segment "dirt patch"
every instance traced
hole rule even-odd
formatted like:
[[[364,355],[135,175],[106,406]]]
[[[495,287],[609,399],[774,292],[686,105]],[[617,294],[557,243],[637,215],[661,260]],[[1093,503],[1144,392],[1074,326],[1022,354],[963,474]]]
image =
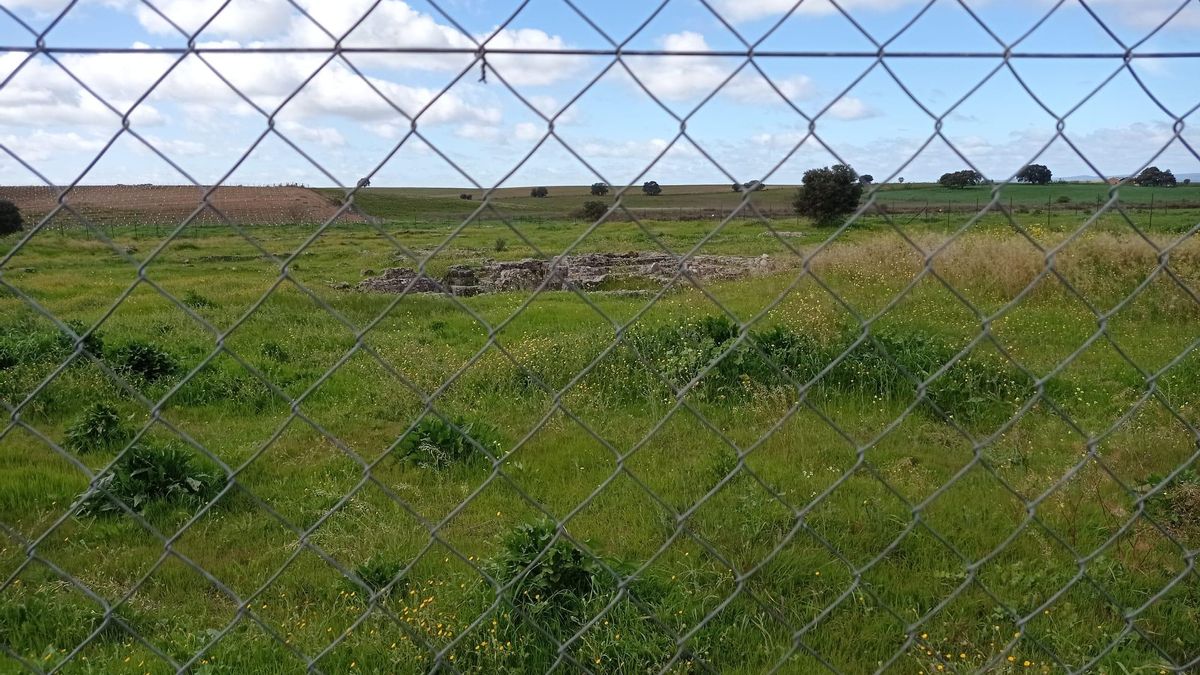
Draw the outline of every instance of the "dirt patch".
[[[118,185],[114,186],[78,186],[66,194],[66,203],[96,225],[179,224],[199,208],[205,189],[193,186]],[[302,187],[258,187],[225,186],[215,189],[208,201],[227,218],[236,224],[302,224],[323,223],[337,215],[338,206],[315,191]],[[0,187],[0,199],[12,200],[22,211],[27,221],[37,222],[58,205],[58,192],[48,187]],[[55,216],[54,225],[83,226],[74,215],[64,212]],[[195,219],[201,223],[219,223],[222,219],[212,209],[206,209]],[[362,221],[361,216],[347,212],[338,216],[339,221],[353,222]]]
[[[359,289],[378,292],[452,293],[463,297],[484,293],[535,289],[543,286],[548,290],[564,290],[572,286],[585,290],[637,290],[638,286],[664,284],[678,273],[682,259],[668,254],[639,252],[622,253],[593,253],[565,256],[548,260],[526,259],[515,261],[491,261],[477,267],[452,266],[440,280],[419,274],[411,268],[392,268],[359,284]],[[781,268],[780,264],[766,255],[755,257],[700,255],[687,260],[685,269],[691,277],[701,280],[733,279],[772,272]]]

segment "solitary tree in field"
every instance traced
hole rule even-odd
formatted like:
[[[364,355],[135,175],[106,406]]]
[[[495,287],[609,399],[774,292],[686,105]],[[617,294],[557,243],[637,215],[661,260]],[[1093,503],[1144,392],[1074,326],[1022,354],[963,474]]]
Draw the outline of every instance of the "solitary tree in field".
[[[1030,164],[1023,167],[1016,175],[1017,182],[1039,185],[1049,184],[1052,179],[1052,172],[1047,166],[1039,164]]]
[[[361,189],[370,186],[371,182],[369,177],[363,177],[357,181],[356,187]]]
[[[1192,179],[1188,178],[1187,178],[1182,181],[1183,186],[1190,186],[1192,182]]]
[[[899,177],[898,179],[898,183],[903,184],[905,181],[904,177]]]
[[[983,180],[983,176],[976,171],[969,169],[965,169],[960,171],[943,174],[939,179],[938,183],[943,187],[955,189],[960,189],[979,184]]]
[[[873,176],[869,174],[864,174],[859,177],[859,181],[862,185],[866,186],[872,184],[874,180]]]
[[[547,197],[549,193],[548,188],[540,186],[532,188],[530,193],[531,197],[538,198],[543,198]]]
[[[655,181],[648,181],[643,184],[642,191],[649,196],[659,196],[662,192],[662,187]]]
[[[810,218],[818,225],[833,225],[856,210],[864,188],[856,172],[848,165],[838,164],[831,167],[812,169],[805,172],[802,179],[802,185],[798,190],[793,201],[793,206],[797,213]]]
[[[1171,170],[1161,170],[1154,166],[1150,166],[1143,170],[1132,182],[1137,185],[1145,187],[1175,187],[1177,183],[1176,179]]]
[[[610,187],[607,183],[602,182],[598,182],[591,185],[590,193],[594,196],[604,196],[609,193]]]
[[[19,209],[12,201],[6,200],[0,200],[0,237],[21,231],[23,227],[23,219]]]

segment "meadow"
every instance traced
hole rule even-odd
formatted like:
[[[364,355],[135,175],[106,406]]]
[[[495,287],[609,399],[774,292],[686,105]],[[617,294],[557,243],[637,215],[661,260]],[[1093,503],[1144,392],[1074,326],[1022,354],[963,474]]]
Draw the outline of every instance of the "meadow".
[[[749,672],[1107,672],[1186,671],[1200,659],[1200,581],[1193,566],[1200,539],[1200,479],[1194,466],[1200,421],[1200,244],[1189,238],[1200,209],[1158,212],[1140,235],[1110,212],[1076,235],[1086,217],[1068,210],[1034,216],[989,214],[959,234],[964,218],[871,216],[839,235],[790,219],[779,237],[755,220],[656,220],[590,225],[567,219],[522,223],[516,233],[498,217],[456,223],[446,195],[431,195],[429,217],[403,218],[408,202],[371,210],[388,193],[368,189],[358,202],[380,225],[188,227],[168,243],[148,230],[118,228],[89,237],[53,230],[0,240],[0,400],[11,423],[0,437],[0,671],[49,670],[72,673],[285,673],[314,664],[321,672]],[[762,276],[636,289],[491,293],[468,298],[360,292],[360,280],[421,258],[435,277],[454,265],[559,254],[572,245],[574,252],[670,251],[770,257],[783,265]],[[42,310],[85,337],[79,344]],[[1049,275],[1044,249],[1058,246]]]
[[[366,213],[396,221],[462,219],[476,210],[482,191],[450,188],[365,188],[356,192],[355,201]],[[698,213],[726,215],[738,208],[743,195],[733,191],[730,185],[664,185],[661,196],[645,196],[637,186],[622,195],[622,204],[635,215],[649,219],[685,219]],[[991,200],[993,185],[950,190],[933,183],[890,183],[874,186],[874,201],[892,213],[923,211],[976,212]],[[1113,186],[1101,183],[1070,182],[1045,185],[1014,184],[1001,186],[998,204],[1026,214],[1036,211],[1067,211],[1080,214],[1108,201]],[[604,197],[592,197],[588,186],[550,186],[547,198],[532,198],[529,188],[501,188],[492,192],[489,201],[495,211],[512,218],[561,219],[572,217],[584,200],[595,199],[611,203],[619,187]],[[1200,208],[1200,185],[1169,188],[1153,188],[1128,185],[1119,187],[1120,202],[1127,209],[1143,213],[1152,204],[1159,208]],[[787,220],[792,214],[791,205],[796,185],[768,185],[767,189],[754,194],[754,204],[766,216]],[[320,189],[321,194],[338,203],[345,193],[337,189]],[[473,197],[469,201],[460,198],[463,194]]]

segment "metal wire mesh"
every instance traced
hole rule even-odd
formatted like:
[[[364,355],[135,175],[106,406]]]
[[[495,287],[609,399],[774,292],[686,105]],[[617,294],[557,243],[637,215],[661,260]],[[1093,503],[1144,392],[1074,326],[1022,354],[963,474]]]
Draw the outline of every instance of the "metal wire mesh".
[[[1055,671],[1088,672],[1129,638],[1142,638],[1160,654],[1163,671],[1190,672],[1200,665],[1200,655],[1162,649],[1138,618],[1170,593],[1195,584],[1196,552],[1146,510],[1200,455],[1194,453],[1148,490],[1129,485],[1098,449],[1149,404],[1157,402],[1200,443],[1200,433],[1158,383],[1192,353],[1198,338],[1156,370],[1143,368],[1112,336],[1109,323],[1151,283],[1166,279],[1198,305],[1200,297],[1171,267],[1171,255],[1200,228],[1198,223],[1166,245],[1145,233],[1127,212],[1116,185],[1077,230],[1048,247],[1003,203],[1002,192],[1016,177],[997,182],[984,203],[935,247],[928,249],[880,206],[878,191],[870,190],[859,207],[814,248],[802,251],[759,207],[751,190],[689,250],[674,251],[623,198],[671,148],[687,143],[731,182],[739,183],[688,129],[688,122],[741,72],[753,72],[785,101],[789,99],[760,63],[769,59],[870,59],[869,65],[825,108],[811,113],[789,104],[808,132],[759,179],[770,180],[802,145],[815,143],[842,160],[817,130],[830,109],[870,72],[883,71],[931,121],[933,130],[922,146],[884,182],[892,182],[927,145],[941,141],[972,169],[976,168],[941,129],[950,115],[999,72],[1009,72],[1058,125],[1038,154],[1057,142],[1068,144],[1096,175],[1102,175],[1065,131],[1067,117],[1123,72],[1175,123],[1170,141],[1200,159],[1183,134],[1189,111],[1171,111],[1130,67],[1138,59],[1198,58],[1200,53],[1146,52],[1140,48],[1190,4],[1184,1],[1135,44],[1122,42],[1085,0],[1077,2],[1114,42],[1109,52],[1039,53],[1021,51],[1024,40],[1069,3],[1058,0],[1017,40],[1003,41],[965,0],[956,2],[995,43],[975,52],[897,51],[891,48],[937,1],[930,0],[891,36],[875,36],[835,0],[828,1],[874,48],[842,51],[766,50],[761,46],[804,5],[799,0],[759,37],[745,36],[707,0],[695,5],[722,24],[740,45],[737,49],[693,51],[637,49],[628,46],[671,2],[663,0],[627,36],[607,33],[582,3],[561,0],[609,46],[597,49],[495,47],[491,42],[528,8],[522,1],[486,39],[475,36],[434,0],[428,3],[472,45],[463,48],[351,47],[342,43],[374,11],[377,2],[344,32],[331,32],[294,0],[287,3],[333,43],[333,47],[228,47],[197,44],[198,35],[232,4],[227,0],[196,31],[185,31],[149,0],[139,3],[175,30],[185,45],[153,50],[176,59],[128,108],[112,104],[67,67],[63,54],[137,53],[127,48],[49,47],[46,35],[81,3],[72,0],[40,31],[1,3],[0,10],[28,31],[34,46],[4,46],[3,52],[25,54],[25,61],[0,82],[0,91],[34,59],[48,59],[123,123],[74,182],[58,186],[6,144],[0,149],[54,191],[57,203],[0,261],[0,286],[70,338],[73,352],[20,400],[4,403],[7,419],[0,440],[28,433],[89,479],[91,493],[101,495],[161,545],[161,553],[131,586],[116,593],[92,587],[42,552],[80,512],[77,501],[33,536],[0,521],[0,529],[24,559],[0,581],[0,596],[13,592],[28,569],[39,566],[101,608],[101,617],[86,637],[45,662],[29,658],[0,633],[0,649],[17,665],[32,672],[80,671],[89,648],[116,629],[160,659],[148,668],[184,672],[202,670],[224,638],[252,623],[309,672],[332,672],[327,657],[379,616],[396,625],[427,652],[429,660],[402,668],[461,672],[452,655],[499,610],[512,611],[554,646],[552,670],[606,672],[578,652],[584,637],[622,603],[631,603],[673,641],[668,658],[654,664],[654,671],[720,670],[731,665],[695,649],[694,638],[734,602],[749,603],[788,637],[769,670],[790,673],[797,653],[833,672],[843,671],[805,639],[845,605],[866,600],[904,627],[902,641],[876,672],[897,670],[912,650],[924,653],[932,669],[967,670],[926,638],[927,625],[969,589],[987,593],[1013,632],[973,671],[1009,666],[1019,641],[1033,641]],[[422,142],[484,195],[472,213],[428,252],[410,250],[381,223],[364,223],[420,273],[470,225],[493,217],[533,252],[552,261],[543,281],[502,320],[491,320],[446,288],[444,299],[482,328],[487,337],[472,356],[430,392],[399,368],[368,339],[420,283],[415,277],[374,320],[354,321],[294,274],[301,256],[355,206],[354,196],[407,144]],[[638,178],[616,191],[612,207],[562,251],[545,251],[491,201],[495,190],[529,162],[543,143],[557,142],[600,181],[606,178],[554,128],[562,112],[546,115],[487,60],[506,55],[603,57],[611,60],[565,104],[564,111],[611,71],[625,74],[677,124],[677,134]],[[275,254],[240,223],[222,213],[212,196],[260,144],[272,138],[286,144],[333,184],[339,180],[276,123],[276,116],[326,65],[336,62],[351,71],[402,119],[408,128],[357,186],[347,186],[341,207],[289,254]],[[262,131],[241,157],[214,185],[202,185],[130,122],[134,111],[189,57],[199,60],[263,120]],[[122,136],[133,139],[202,191],[194,209],[147,254],[136,258],[71,202],[80,180]],[[24,246],[65,217],[80,224],[137,272],[135,277],[91,327],[68,324],[6,275]],[[422,116],[457,83],[476,76],[509,92],[543,120],[546,128],[537,144],[493,186],[481,184],[422,131]],[[265,291],[229,326],[217,326],[149,273],[161,254],[201,217],[215,218],[237,233],[278,272]],[[136,293],[150,289],[208,334],[212,348],[162,397],[151,398],[89,346],[89,338]],[[27,408],[76,362],[91,363],[148,411],[147,421],[107,466],[95,470],[28,418]],[[218,359],[232,359],[289,409],[271,436],[240,463],[230,464],[163,412],[168,402]],[[297,396],[229,345],[232,337],[283,288],[297,290],[353,335],[353,346]],[[218,492],[178,527],[162,530],[138,508],[109,493],[105,477],[156,427],[166,428],[225,474]],[[298,525],[239,480],[297,422],[312,429],[358,467],[355,483],[310,524]],[[554,272],[605,223],[617,217],[633,223],[648,240],[677,261],[667,282],[630,317],[616,318],[590,294]],[[364,358],[387,373],[424,410],[379,458],[365,457],[305,410],[309,398],[351,361]],[[431,520],[376,472],[426,415],[437,416],[487,458],[489,472],[448,514]],[[737,316],[693,273],[689,263],[736,218],[758,221],[799,261],[796,278],[751,317]],[[235,492],[251,499],[260,514],[292,534],[296,543],[284,562],[250,591],[235,589],[179,548],[180,540],[216,513],[218,502]],[[313,535],[367,489],[380,491],[412,517],[429,536],[422,550],[382,588],[368,585],[354,567],[317,544]],[[611,344],[561,386],[551,385],[505,345],[502,336],[539,298],[559,285],[613,330]],[[867,215],[878,215],[924,262],[914,278],[873,312],[861,312],[815,271],[812,263]],[[682,383],[664,376],[628,337],[635,325],[680,284],[698,291],[736,325],[736,334],[712,360]],[[269,589],[305,554],[314,554],[358,587],[366,602],[320,652],[304,651],[260,612]],[[988,214],[999,214],[1045,261],[1034,280],[999,308],[982,309],[938,270],[937,259]],[[512,476],[509,461],[558,415],[568,419],[611,455],[614,470],[572,509],[556,514]],[[180,563],[206,579],[235,610],[231,620],[209,633],[182,657],[149,639],[123,609],[163,566]],[[630,350],[671,393],[669,410],[630,447],[616,446],[565,402],[617,350]],[[469,427],[439,408],[443,395],[489,354],[499,354],[551,403],[509,448],[475,440]],[[494,486],[502,486],[554,525],[553,536],[520,574],[505,580],[443,535],[446,526]],[[802,283],[815,284],[853,318],[855,339],[809,379],[796,379],[751,333]],[[785,379],[796,397],[783,416],[749,443],[734,441],[690,396],[722,362],[751,349]],[[409,624],[385,599],[395,584],[423,558],[441,553],[473,571],[493,590],[492,599],[451,639],[435,641]],[[1137,288],[1110,309],[1096,307],[1055,264],[1059,255],[1091,229],[1103,214],[1115,214],[1154,251],[1158,263]],[[979,330],[949,359],[927,373],[913,373],[893,357],[876,324],[924,283],[934,283],[966,307]],[[865,439],[848,430],[809,397],[825,376],[863,347],[875,350],[908,380],[916,396],[894,420]],[[551,555],[560,540],[583,552],[617,591],[564,640],[521,604],[505,604],[505,594]],[[665,500],[628,462],[685,413],[737,457],[705,494],[684,509]],[[992,331],[1046,280],[1057,281],[1095,319],[1094,331],[1050,372],[1029,370]],[[569,522],[620,482],[628,482],[669,515],[669,535],[641,564],[621,569],[572,534]],[[870,459],[870,453],[919,410],[930,410],[970,449],[971,459],[920,501],[909,500]],[[812,415],[853,449],[854,459],[810,498],[786,494],[752,467],[747,458],[798,415]],[[1029,381],[1031,389],[1002,424],[982,435],[958,421],[929,396],[940,379],[980,348],[994,349]],[[851,560],[808,522],[831,494],[865,471],[911,515],[888,546],[862,561]],[[930,506],[970,472],[983,471],[1021,503],[1026,517],[985,556],[965,555],[925,517]],[[765,557],[746,565],[735,561],[690,526],[692,517],[736,481],[750,480],[790,515],[788,529]],[[679,540],[691,542],[731,575],[733,589],[682,629],[660,621],[650,602],[631,589]],[[1104,430],[1088,431],[1046,391],[1049,384],[1098,343],[1112,348],[1145,385],[1129,409]],[[1009,484],[987,452],[1038,406],[1086,441],[1083,455],[1039,493],[1029,494]],[[842,565],[850,583],[799,626],[753,589],[755,580],[798,537],[817,543]],[[1101,546],[1080,552],[1044,520],[1039,509],[1062,485],[1096,467],[1130,496],[1134,508],[1110,528]],[[940,541],[952,566],[960,570],[949,593],[914,616],[895,610],[869,577],[874,567],[918,533]],[[1013,607],[986,586],[980,572],[1032,529],[1050,538],[1074,560],[1068,580],[1026,612]],[[1088,567],[1134,528],[1148,525],[1175,545],[1182,567],[1166,583],[1148,592],[1139,606],[1122,605]],[[1058,646],[1026,635],[1026,626],[1083,586],[1119,608],[1121,628],[1082,661],[1059,660]],[[420,110],[408,110],[390,98],[354,62],[359,55],[379,53],[469,57],[469,62]],[[209,58],[215,54],[320,55],[322,64],[272,110],[241,91]],[[638,77],[647,59],[682,56],[736,57],[741,63],[689,112],[680,115]],[[892,67],[897,60],[947,57],[998,60],[986,76],[941,114],[924,105]],[[1113,63],[1111,74],[1066,113],[1050,108],[1012,65],[1028,59],[1096,59]]]

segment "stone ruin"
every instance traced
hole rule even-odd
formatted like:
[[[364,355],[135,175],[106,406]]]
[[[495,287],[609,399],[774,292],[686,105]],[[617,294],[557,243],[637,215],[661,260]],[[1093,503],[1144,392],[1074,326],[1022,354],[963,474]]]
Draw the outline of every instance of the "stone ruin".
[[[358,285],[361,290],[392,293],[412,292],[419,293],[450,293],[457,296],[471,296],[483,293],[538,289],[545,282],[546,290],[564,290],[571,286],[585,290],[597,290],[607,286],[636,281],[666,283],[678,274],[681,258],[663,253],[628,252],[624,253],[591,253],[563,256],[547,260],[530,258],[514,261],[489,261],[477,267],[458,265],[450,267],[441,279],[435,279],[406,267],[386,269],[381,275],[367,279]],[[694,278],[704,280],[733,279],[770,272],[779,268],[767,254],[758,257],[699,255],[686,260],[686,271]]]

